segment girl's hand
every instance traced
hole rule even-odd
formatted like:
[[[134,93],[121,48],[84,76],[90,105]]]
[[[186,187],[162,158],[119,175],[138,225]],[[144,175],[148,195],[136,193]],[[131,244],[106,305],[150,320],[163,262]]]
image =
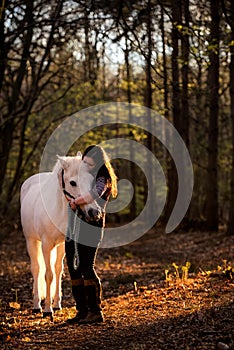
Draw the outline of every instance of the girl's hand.
[[[76,210],[77,206],[76,207],[75,199],[71,199],[69,202],[69,204],[72,210]]]
[[[90,193],[88,193],[82,196],[77,196],[79,197],[75,198],[75,201],[76,205],[85,205],[93,202],[94,199],[93,198]]]
[[[76,197],[74,201],[77,206],[82,205],[88,204],[87,203],[84,198],[83,196],[79,196],[77,197]]]
[[[94,199],[93,198],[91,195],[92,194],[87,193],[87,194],[83,196],[79,196],[74,199],[72,199],[69,201],[70,205],[73,210],[76,210],[77,206],[81,205],[85,205],[93,202]]]

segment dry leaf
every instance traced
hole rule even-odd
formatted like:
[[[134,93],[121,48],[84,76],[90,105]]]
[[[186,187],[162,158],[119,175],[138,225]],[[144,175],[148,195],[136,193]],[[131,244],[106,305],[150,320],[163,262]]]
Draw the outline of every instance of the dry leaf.
[[[9,305],[10,307],[16,309],[20,309],[20,304],[16,302],[10,302]]]

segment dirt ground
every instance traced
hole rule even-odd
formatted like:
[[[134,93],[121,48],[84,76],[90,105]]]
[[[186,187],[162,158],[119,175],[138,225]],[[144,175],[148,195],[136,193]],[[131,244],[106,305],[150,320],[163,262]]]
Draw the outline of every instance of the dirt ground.
[[[31,314],[32,300],[32,280],[29,261],[23,236],[20,230],[12,231],[3,241],[0,247],[0,349],[38,349],[42,350],[53,349],[145,349],[168,350],[173,349],[184,350],[199,349],[216,350],[234,349],[234,237],[227,237],[221,230],[218,234],[199,232],[176,233],[168,235],[157,229],[153,229],[138,240],[123,247],[108,249],[100,249],[97,260],[97,268],[103,284],[103,310],[105,317],[105,323],[96,325],[66,325],[63,321],[75,315],[75,311],[66,264],[63,281],[63,310],[55,312],[53,320]]]

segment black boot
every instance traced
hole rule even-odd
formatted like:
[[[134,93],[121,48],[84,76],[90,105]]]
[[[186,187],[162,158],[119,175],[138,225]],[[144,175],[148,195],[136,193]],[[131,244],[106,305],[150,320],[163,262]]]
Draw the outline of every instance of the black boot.
[[[84,282],[85,294],[87,298],[88,312],[86,317],[78,322],[81,324],[90,324],[95,323],[104,322],[104,319],[103,314],[101,310],[101,305],[102,291],[101,284],[99,280],[100,279],[92,279],[88,280],[84,280]]]
[[[88,312],[86,296],[85,297],[84,281],[82,278],[81,279],[73,280],[72,281],[72,293],[75,300],[76,304],[77,313],[75,317],[66,321],[67,323],[72,324],[79,323],[81,319],[82,320],[86,318]]]

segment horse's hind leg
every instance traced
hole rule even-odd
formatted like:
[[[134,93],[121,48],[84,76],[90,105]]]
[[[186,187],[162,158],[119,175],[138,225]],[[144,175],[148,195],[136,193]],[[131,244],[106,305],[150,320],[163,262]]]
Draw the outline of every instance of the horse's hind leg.
[[[47,241],[43,242],[42,243],[42,248],[46,269],[45,275],[46,285],[46,290],[45,305],[44,309],[43,316],[51,316],[53,315],[52,302],[52,290],[53,284],[52,286],[53,278],[53,272],[51,266],[52,255],[51,253],[53,249],[53,246]]]
[[[57,249],[57,255],[55,265],[55,281],[56,285],[55,286],[55,290],[53,306],[53,310],[60,310],[62,309],[61,304],[62,291],[61,290],[61,282],[63,270],[63,261],[65,254],[64,244],[60,244],[56,249]]]
[[[33,277],[33,313],[38,313],[42,311],[41,304],[41,299],[44,297],[45,279],[44,275],[45,271],[44,263],[41,248],[41,242],[37,240],[33,239],[27,239],[27,250],[30,257],[31,263],[31,270]]]

